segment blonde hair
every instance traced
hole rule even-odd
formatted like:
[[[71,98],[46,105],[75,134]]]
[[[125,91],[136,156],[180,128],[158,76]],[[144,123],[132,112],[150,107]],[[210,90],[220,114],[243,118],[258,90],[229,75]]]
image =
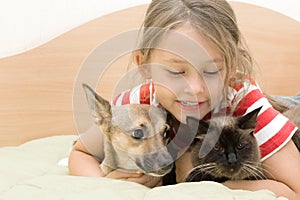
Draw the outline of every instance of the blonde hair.
[[[173,29],[188,21],[195,28],[217,48],[224,58],[227,71],[225,79],[225,86],[228,86],[229,82],[233,80],[238,81],[243,81],[244,78],[252,74],[253,61],[248,50],[237,24],[237,21],[234,12],[229,4],[226,0],[152,0],[152,1],[148,8],[143,25],[142,36],[140,39],[139,46],[141,52],[143,53],[144,61],[145,62],[151,57],[151,50],[157,46],[160,40],[166,31]],[[233,77],[228,77],[232,67],[236,68],[240,75]],[[154,27],[160,29],[150,29]]]

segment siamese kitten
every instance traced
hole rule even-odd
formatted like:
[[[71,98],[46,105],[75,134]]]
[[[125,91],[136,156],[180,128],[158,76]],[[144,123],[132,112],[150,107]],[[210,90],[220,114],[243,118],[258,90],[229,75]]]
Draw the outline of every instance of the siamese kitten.
[[[196,137],[190,148],[191,152],[191,160],[194,167],[186,179],[187,182],[204,181],[210,181],[223,182],[227,180],[261,179],[265,178],[261,164],[260,157],[260,150],[254,135],[254,131],[256,124],[256,118],[261,108],[261,107],[241,117],[223,116],[215,117],[207,121],[200,120],[190,117],[187,118],[187,124],[191,130],[197,131]]]

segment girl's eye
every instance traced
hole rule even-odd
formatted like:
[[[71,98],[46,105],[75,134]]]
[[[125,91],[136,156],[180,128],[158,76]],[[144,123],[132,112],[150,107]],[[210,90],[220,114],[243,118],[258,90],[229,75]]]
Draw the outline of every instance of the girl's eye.
[[[215,75],[219,74],[220,70],[222,70],[222,68],[218,67],[217,67],[214,65],[210,66],[208,66],[203,69],[203,73],[207,75]]]
[[[181,75],[185,73],[181,71],[174,71],[168,70],[166,71],[172,75]]]
[[[204,71],[204,74],[211,75],[215,75],[219,73],[218,69],[217,71]]]
[[[132,137],[135,139],[142,139],[144,137],[144,133],[142,129],[137,129],[132,132]]]

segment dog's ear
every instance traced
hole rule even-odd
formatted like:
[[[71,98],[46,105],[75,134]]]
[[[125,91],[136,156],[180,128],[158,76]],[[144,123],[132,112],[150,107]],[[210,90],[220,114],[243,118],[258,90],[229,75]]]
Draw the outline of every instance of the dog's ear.
[[[95,120],[97,124],[101,125],[104,123],[108,123],[110,122],[112,117],[111,110],[111,106],[109,102],[97,94],[91,87],[86,84],[84,84],[82,85],[85,92],[89,107]]]

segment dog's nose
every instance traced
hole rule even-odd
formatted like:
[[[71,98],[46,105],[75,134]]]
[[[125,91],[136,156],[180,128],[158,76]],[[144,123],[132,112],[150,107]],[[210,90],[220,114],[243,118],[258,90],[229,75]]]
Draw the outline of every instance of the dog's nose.
[[[171,165],[169,164],[173,163],[173,159],[171,155],[170,156],[169,151],[168,153],[167,151],[162,153],[160,152],[154,153],[152,156],[154,160],[156,160],[159,166],[163,167],[164,166]]]
[[[155,152],[145,155],[144,159],[144,163],[143,165],[146,171],[148,172],[152,172],[156,171],[165,170],[169,169],[173,162],[173,159],[169,152],[165,151],[157,151],[159,152]]]

